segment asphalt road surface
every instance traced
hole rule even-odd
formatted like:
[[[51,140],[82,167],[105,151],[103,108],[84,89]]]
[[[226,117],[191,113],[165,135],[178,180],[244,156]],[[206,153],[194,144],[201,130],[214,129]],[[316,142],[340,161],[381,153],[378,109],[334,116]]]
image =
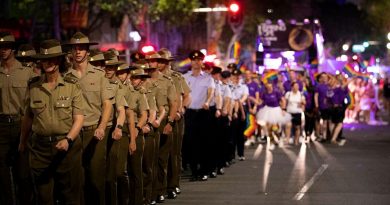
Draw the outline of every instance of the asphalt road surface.
[[[226,174],[215,179],[210,179],[206,182],[190,182],[184,176],[182,180],[182,193],[174,200],[167,200],[165,204],[179,205],[194,204],[215,205],[220,204],[243,205],[276,204],[300,204],[329,205],[342,204],[361,205],[390,204],[390,126],[347,125],[343,132],[347,139],[347,143],[342,147],[330,144],[322,144],[318,142],[297,146],[287,146],[271,151],[267,149],[267,145],[256,145],[246,150],[246,161],[238,162],[226,169]]]

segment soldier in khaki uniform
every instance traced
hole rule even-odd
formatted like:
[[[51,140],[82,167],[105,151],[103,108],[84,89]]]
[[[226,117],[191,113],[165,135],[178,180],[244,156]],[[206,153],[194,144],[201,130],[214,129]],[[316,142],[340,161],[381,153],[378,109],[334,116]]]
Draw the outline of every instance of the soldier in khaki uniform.
[[[19,147],[20,152],[24,150],[31,130],[33,131],[31,148],[30,165],[37,194],[37,204],[54,204],[58,202],[61,204],[80,204],[82,189],[80,182],[82,178],[82,166],[81,162],[82,150],[82,145],[79,135],[80,130],[83,124],[83,100],[80,87],[77,83],[77,79],[65,77],[63,79],[59,71],[64,69],[64,59],[60,43],[56,40],[46,40],[41,43],[40,49],[40,53],[34,57],[40,60],[42,64],[44,75],[32,79],[29,84],[29,89],[27,93],[26,107],[22,125],[21,141]]]
[[[136,124],[135,127],[137,131],[136,138],[131,138],[130,148],[131,154],[129,158],[129,165],[130,193],[130,205],[139,205],[143,204],[143,180],[142,163],[144,147],[144,134],[148,134],[150,132],[150,128],[147,124],[149,107],[146,96],[147,90],[141,85],[143,80],[150,77],[141,69],[135,69],[130,72],[130,79],[132,87],[130,87],[130,94],[126,99],[129,105],[129,109],[134,110],[134,116]],[[136,148],[134,152],[132,146],[132,145],[135,141]]]
[[[105,67],[106,77],[109,79],[110,85],[109,89],[112,96],[113,111],[108,124],[107,128],[109,131],[108,145],[107,176],[107,204],[126,204],[130,201],[128,196],[129,188],[129,183],[127,174],[127,158],[129,139],[129,134],[127,126],[124,126],[126,115],[125,107],[128,107],[124,97],[124,88],[120,80],[116,76],[116,71],[123,71],[129,69],[129,66],[123,62],[119,61],[116,55],[109,52],[105,53],[105,54]]]
[[[109,82],[104,76],[104,71],[88,63],[88,54],[89,46],[98,44],[89,41],[88,37],[78,31],[66,45],[72,46],[73,67],[68,72],[65,76],[71,77],[79,79],[79,83],[81,87],[85,103],[83,109],[85,116],[83,127],[81,134],[83,145],[83,165],[85,173],[84,199],[86,204],[105,204],[106,161],[107,147],[107,137],[108,132],[106,128],[112,111],[112,104],[110,98]]]
[[[17,146],[19,142],[20,126],[21,117],[23,112],[25,96],[27,89],[27,83],[34,75],[32,69],[24,67],[22,65],[19,61],[15,59],[14,51],[15,41],[14,36],[8,33],[1,33],[0,36],[0,185],[1,189],[0,194],[0,202],[6,204],[12,204],[16,202],[16,197],[12,191],[14,187],[13,181],[11,177],[16,175],[14,164],[17,153]],[[11,171],[13,171],[12,176]]]
[[[36,51],[32,45],[28,44],[24,44],[20,46],[19,45],[18,51],[15,57],[21,62],[24,67],[27,67],[32,68],[33,72],[37,74],[37,75],[41,75],[41,68],[37,66],[32,57],[32,56],[36,55]]]
[[[151,82],[157,82],[161,90],[156,98],[160,98],[164,105],[167,115],[161,123],[159,128],[160,134],[160,139],[159,146],[157,149],[158,156],[156,158],[157,162],[156,179],[154,180],[153,191],[152,195],[156,198],[156,202],[160,203],[165,201],[165,195],[167,191],[167,176],[168,162],[173,140],[172,131],[175,124],[176,113],[177,111],[176,89],[171,78],[163,74],[157,69],[147,70],[151,78]],[[146,58],[149,63],[149,67],[158,68],[158,60],[163,58],[157,53],[152,53],[146,56]]]
[[[97,67],[103,69],[105,68],[105,58],[103,52],[97,49],[91,49],[89,55],[88,60],[89,62],[92,66]]]
[[[144,135],[145,139],[144,153],[143,158],[143,172],[144,176],[143,180],[144,194],[144,203],[149,205],[152,201],[152,191],[154,176],[157,141],[159,144],[160,134],[158,129],[166,114],[165,115],[164,101],[157,97],[161,90],[160,85],[156,82],[152,82],[147,78],[142,82],[142,86],[147,90],[146,96],[148,101],[149,107],[148,125],[151,131],[146,135]],[[145,71],[153,70],[158,68],[150,68],[148,64],[145,60],[139,60],[134,66]]]
[[[168,49],[164,48],[157,53],[163,58],[159,60],[159,71],[168,76],[173,80],[176,90],[177,95],[178,109],[175,120],[176,121],[175,125],[173,129],[173,147],[171,150],[169,163],[168,174],[168,198],[174,198],[176,194],[181,194],[180,185],[180,176],[182,165],[182,159],[181,154],[182,144],[184,132],[184,107],[188,106],[190,102],[190,91],[189,87],[181,73],[172,70],[170,62],[174,60],[171,53]]]

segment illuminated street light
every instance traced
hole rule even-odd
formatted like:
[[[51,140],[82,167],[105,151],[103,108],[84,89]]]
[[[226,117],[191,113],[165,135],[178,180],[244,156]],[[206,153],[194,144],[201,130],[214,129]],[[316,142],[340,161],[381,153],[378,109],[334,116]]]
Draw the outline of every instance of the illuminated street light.
[[[387,35],[388,40],[390,40],[390,31]]]
[[[344,44],[342,47],[343,50],[345,51],[349,50],[349,45],[348,44]]]
[[[365,48],[369,47],[369,42],[365,42],[362,44]]]
[[[390,43],[387,43],[386,45],[387,49],[390,49]]]

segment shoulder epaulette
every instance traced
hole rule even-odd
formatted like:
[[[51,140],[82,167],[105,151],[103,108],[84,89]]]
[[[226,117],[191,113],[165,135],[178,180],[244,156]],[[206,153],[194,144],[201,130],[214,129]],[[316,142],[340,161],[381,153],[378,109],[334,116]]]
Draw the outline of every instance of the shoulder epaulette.
[[[78,81],[78,79],[70,76],[68,75],[67,74],[64,78],[64,81],[69,83],[76,84]]]
[[[31,78],[28,82],[28,86],[29,86],[34,83],[39,81],[40,80],[40,76],[38,76]]]
[[[163,77],[169,80],[172,80],[172,78],[167,75],[163,74]]]
[[[138,91],[142,94],[146,94],[147,93],[147,89],[143,87],[141,87],[136,91]]]
[[[109,80],[109,83],[112,84],[118,84],[119,83],[118,80]]]

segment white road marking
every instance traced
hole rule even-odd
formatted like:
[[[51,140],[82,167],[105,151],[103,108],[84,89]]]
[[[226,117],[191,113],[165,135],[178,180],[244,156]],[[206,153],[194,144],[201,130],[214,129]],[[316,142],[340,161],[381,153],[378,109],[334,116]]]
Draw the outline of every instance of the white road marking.
[[[253,158],[253,159],[257,160],[255,159],[259,159],[261,153],[263,149],[263,145],[261,144],[260,143],[254,153]]]
[[[310,180],[306,182],[306,183],[294,197],[293,200],[301,200],[303,198],[306,193],[314,183],[325,171],[328,167],[330,165],[326,164],[322,164],[322,165],[317,171],[310,179]]]

